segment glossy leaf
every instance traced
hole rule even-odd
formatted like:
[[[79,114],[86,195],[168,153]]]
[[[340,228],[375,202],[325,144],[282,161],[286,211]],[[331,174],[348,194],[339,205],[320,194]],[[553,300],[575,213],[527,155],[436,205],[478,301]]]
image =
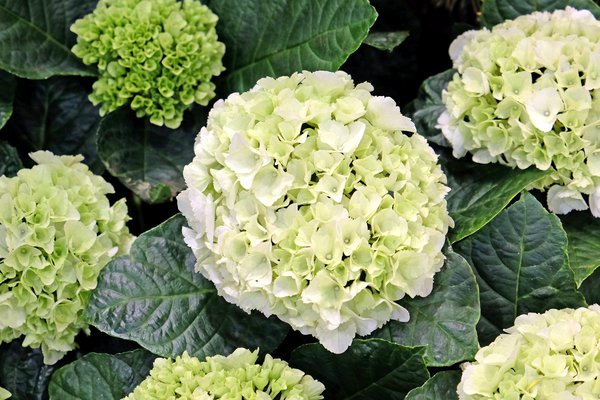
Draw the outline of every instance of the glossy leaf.
[[[18,76],[30,79],[45,79],[54,75],[94,75],[94,71],[82,63],[70,50],[75,41],[75,35],[69,31],[69,27],[75,20],[92,11],[98,1],[92,0],[30,0],[26,1],[0,0],[0,68]]]
[[[456,389],[460,381],[461,375],[460,371],[442,371],[437,373],[432,377],[421,387],[411,390],[406,396],[405,400],[458,400],[458,397]]]
[[[224,42],[227,49],[224,60],[226,71],[224,77],[225,92],[245,91],[253,87],[258,79],[267,76],[277,77],[304,70],[337,70],[348,57],[352,53],[357,49],[366,37],[378,14],[367,0],[209,0],[208,5],[219,17],[217,28],[220,41]]]
[[[478,350],[476,327],[480,314],[479,296],[476,279],[468,263],[459,255],[448,249],[446,253],[447,259],[443,269],[435,275],[433,292],[426,297],[409,298],[399,301],[409,312],[410,320],[406,323],[391,321],[382,328],[373,333],[373,336],[389,340],[405,346],[426,346],[426,351],[424,357],[428,366],[449,366],[472,358]]]
[[[17,149],[7,143],[3,141],[0,141],[0,175],[3,175],[11,177],[16,175],[17,173],[23,166],[18,154]]]
[[[403,42],[409,35],[409,31],[394,31],[390,32],[370,32],[364,41],[364,43],[368,45],[376,48],[380,50],[391,52]]]
[[[15,77],[3,71],[0,71],[0,129],[4,126],[12,114],[13,106],[13,102],[14,94],[16,86],[16,82]]]
[[[592,217],[588,211],[582,212],[572,212],[561,217],[562,224],[567,234],[568,240],[568,249],[570,265],[573,270],[575,277],[578,286],[600,266],[600,220]]]
[[[177,356],[185,351],[200,358],[217,354],[228,354],[238,347],[255,348],[260,347],[261,351],[272,352],[287,335],[288,326],[273,318],[269,319],[258,313],[248,314],[221,298],[212,284],[198,273],[194,272],[195,260],[193,253],[184,242],[181,230],[185,220],[181,215],[177,215],[155,228],[139,236],[132,245],[131,257],[122,257],[112,261],[101,272],[97,288],[91,296],[87,315],[90,322],[103,332],[120,338],[132,340],[156,354],[163,356]]]
[[[47,387],[51,376],[56,367],[52,365],[45,365],[43,362],[43,356],[40,349],[33,349],[21,346],[21,340],[15,340],[8,344],[3,344],[0,348],[0,386],[8,390],[12,395],[11,400],[43,400],[47,398]]]
[[[512,326],[516,316],[530,312],[543,312],[552,308],[580,307],[586,305],[583,296],[577,291],[573,273],[569,266],[567,254],[567,238],[558,218],[554,215],[547,212],[539,202],[529,193],[524,193],[520,200],[505,210],[486,226],[470,237],[455,245],[455,250],[464,256],[474,268],[480,289],[481,309],[481,318],[478,328],[480,345],[486,345],[506,328]]]
[[[148,374],[156,357],[143,349],[114,355],[98,353],[89,353],[80,359],[69,364],[56,371],[52,377],[49,387],[50,400],[120,400],[131,392]]]

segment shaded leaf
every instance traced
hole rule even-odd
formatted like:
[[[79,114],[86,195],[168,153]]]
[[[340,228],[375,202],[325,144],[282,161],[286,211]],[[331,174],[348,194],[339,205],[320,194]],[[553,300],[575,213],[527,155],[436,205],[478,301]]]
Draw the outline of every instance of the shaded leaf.
[[[142,348],[134,351],[114,355],[98,353],[90,353],[56,371],[52,377],[49,387],[50,400],[120,400],[131,392],[148,374],[156,357]]]
[[[373,333],[373,336],[389,340],[405,346],[426,346],[426,351],[424,356],[427,366],[449,366],[472,358],[478,350],[476,327],[480,314],[479,297],[476,279],[469,265],[462,257],[448,248],[446,252],[447,260],[442,270],[435,275],[433,292],[425,298],[402,299],[401,304],[409,311],[410,319],[407,323],[392,321]]]
[[[288,326],[273,318],[268,319],[257,313],[248,314],[221,298],[212,284],[198,273],[194,272],[195,258],[192,251],[185,245],[181,231],[186,219],[179,214],[138,237],[132,245],[130,257],[122,257],[112,261],[101,271],[97,288],[92,294],[87,312],[89,321],[102,331],[114,336],[135,341],[152,352],[164,356],[177,356],[185,351],[200,358],[217,354],[228,354],[238,347],[255,348],[260,347],[261,351],[270,352],[278,346],[287,334]]]
[[[202,108],[194,109],[185,115],[183,124],[176,130],[156,126],[144,120],[136,118],[135,113],[125,108],[121,108],[102,119],[98,131],[98,152],[107,170],[127,187],[148,203],[160,203],[168,201],[185,188],[182,172],[185,165],[191,162],[194,156],[194,142],[197,134],[206,120],[206,110]]]
[[[43,362],[43,356],[41,350],[21,346],[21,340],[16,340],[0,346],[0,386],[8,390],[12,395],[11,400],[42,400],[47,398],[47,389],[48,383],[52,374],[55,369],[55,365],[45,365]]]
[[[30,79],[45,79],[54,75],[94,75],[93,69],[85,66],[70,50],[75,42],[75,35],[70,32],[69,28],[74,21],[93,10],[98,0],[30,0],[26,1],[0,0],[0,68],[18,76]]]
[[[584,280],[579,288],[580,292],[584,295],[588,304],[600,304],[600,269],[596,269],[593,273]]]
[[[366,37],[378,14],[367,0],[246,0],[242,2],[235,0],[209,0],[208,5],[219,17],[217,28],[220,41],[224,42],[227,49],[224,60],[226,71],[224,77],[225,92],[245,91],[254,86],[257,80],[266,76],[276,77],[304,70],[337,70],[351,53],[355,51]]]
[[[15,77],[3,71],[0,71],[0,129],[4,126],[12,114],[13,106],[13,102],[14,94],[16,86],[16,82]]]
[[[513,19],[521,15],[529,14],[535,11],[553,11],[559,9],[564,9],[567,5],[579,9],[588,9],[596,18],[600,18],[600,7],[592,0],[485,0],[481,9],[481,22],[483,26],[490,27],[508,19]]]
[[[19,170],[23,167],[21,160],[18,154],[17,149],[7,143],[3,141],[0,141],[0,175],[4,175],[10,177],[15,176]]]
[[[457,389],[456,389],[460,381],[461,377],[460,371],[443,371],[437,373],[432,377],[421,387],[411,390],[407,395],[405,399],[408,400],[458,400]]]
[[[486,345],[505,329],[513,325],[515,318],[519,315],[531,312],[540,313],[552,308],[580,307],[586,305],[583,296],[577,291],[573,273],[568,264],[567,249],[567,238],[558,218],[545,210],[541,204],[529,193],[524,193],[520,200],[505,210],[478,232],[455,245],[455,250],[466,258],[474,268],[480,289],[481,319],[478,328],[480,343]]]
[[[592,218],[588,210],[583,212],[572,212],[566,215],[561,216],[562,224],[568,238],[568,250],[570,265],[573,270],[576,282],[578,286],[600,266],[600,222],[597,218]]]
[[[393,31],[389,32],[370,32],[366,38],[365,37],[364,43],[368,45],[376,48],[380,50],[391,52],[403,42],[409,35],[409,31]]]
[[[354,340],[351,346],[342,354],[331,353],[319,344],[310,344],[302,346],[293,351],[290,363],[293,367],[298,368],[323,383],[327,387],[323,397],[329,400],[351,399],[356,400],[398,400],[403,399],[410,390],[423,384],[429,377],[423,358],[425,349],[421,347],[407,347],[379,339],[370,339],[366,340]]]

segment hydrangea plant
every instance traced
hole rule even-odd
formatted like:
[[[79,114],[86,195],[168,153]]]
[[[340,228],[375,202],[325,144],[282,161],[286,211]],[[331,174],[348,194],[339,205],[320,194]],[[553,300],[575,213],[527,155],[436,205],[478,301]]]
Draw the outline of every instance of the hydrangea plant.
[[[253,352],[243,348],[239,348],[227,357],[219,355],[207,358],[203,362],[185,353],[174,360],[160,358],[156,359],[149,376],[128,396],[122,400],[158,400],[171,399],[194,400],[230,399],[265,400],[273,399],[284,400],[315,400],[324,399],[321,394],[326,388],[319,382],[300,370],[289,367],[285,361],[273,358],[267,354],[262,364],[257,364],[258,350]]]
[[[396,302],[406,296],[425,296],[431,293],[434,275],[442,266],[445,259],[441,251],[451,221],[446,208],[446,178],[436,161],[437,157],[422,136],[402,133],[416,131],[413,123],[404,116],[391,98],[370,95],[373,88],[368,82],[355,85],[348,73],[320,71],[297,73],[287,77],[261,79],[253,89],[217,102],[196,141],[194,161],[183,169],[188,188],[178,196],[178,205],[191,226],[183,230],[185,240],[197,256],[197,270],[213,282],[222,297],[248,311],[256,308],[266,315],[274,314],[300,332],[314,335],[330,351],[340,353],[348,347],[356,334],[366,335],[390,320],[408,321],[408,311]]]
[[[589,195],[589,206],[593,215],[600,218],[600,55],[598,44],[600,40],[600,22],[587,10],[569,8],[552,12],[536,12],[499,24],[491,30],[470,31],[457,38],[450,47],[450,54],[457,72],[442,95],[447,111],[441,114],[438,123],[453,148],[454,157],[462,157],[469,151],[474,161],[480,163],[496,162],[523,169],[533,166],[539,169],[552,171],[547,177],[535,183],[533,187],[548,191],[548,206],[551,211],[562,214],[589,208],[583,195]]]
[[[83,156],[57,156],[47,151],[38,151],[29,155],[39,164],[29,169],[21,169],[15,177],[0,176],[0,343],[24,336],[23,345],[42,349],[45,364],[53,364],[74,346],[74,337],[87,326],[82,314],[101,268],[114,256],[127,251],[132,238],[125,224],[128,218],[125,200],[121,199],[111,206],[105,194],[114,192],[112,186],[101,177],[93,174],[82,161]]]
[[[550,310],[542,314],[531,313],[517,317],[514,326],[508,329],[491,344],[479,350],[473,363],[465,364],[461,381],[458,387],[458,392],[460,400],[509,399],[566,399],[591,400],[600,398],[600,363],[598,359],[600,348],[600,306],[593,305],[588,308]]]
[[[77,36],[77,43],[72,50],[86,65],[97,64],[100,78],[94,83],[90,100],[95,104],[101,104],[100,114],[104,115],[130,102],[138,117],[149,116],[151,123],[176,128],[181,124],[183,112],[193,103],[205,105],[215,96],[215,86],[211,81],[212,77],[220,74],[223,69],[221,61],[225,48],[217,39],[216,29],[217,16],[197,0],[100,0],[94,12],[77,21],[70,28]]]

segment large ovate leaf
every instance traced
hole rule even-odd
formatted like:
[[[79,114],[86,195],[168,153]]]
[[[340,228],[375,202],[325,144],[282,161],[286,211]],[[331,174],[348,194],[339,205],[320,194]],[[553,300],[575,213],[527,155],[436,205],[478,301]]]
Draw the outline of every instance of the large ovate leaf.
[[[470,267],[463,257],[449,249],[445,252],[447,258],[444,267],[435,275],[433,292],[425,298],[402,299],[401,304],[409,311],[410,319],[407,323],[394,321],[390,322],[372,334],[374,336],[392,341],[405,346],[417,346],[421,345],[426,347],[425,360],[428,366],[449,366],[472,358],[478,350],[476,327],[480,314],[479,296],[476,279]]]
[[[529,193],[523,193],[521,199],[505,210],[478,232],[455,245],[455,250],[466,258],[475,269],[480,290],[481,318],[478,328],[480,343],[485,346],[506,328],[512,326],[516,316],[530,312],[543,312],[552,308],[580,307],[586,305],[583,296],[577,291],[573,273],[569,266],[567,252],[567,238],[558,218],[545,210],[541,204]]]
[[[403,42],[409,35],[409,31],[391,31],[387,32],[370,32],[366,38],[365,37],[364,43],[368,45],[376,48],[380,50],[391,52]]]
[[[23,167],[21,160],[18,154],[17,149],[12,146],[4,141],[0,141],[0,175],[3,175],[11,177],[16,175],[19,170]]]
[[[600,18],[600,7],[592,0],[485,0],[481,9],[481,24],[489,28],[508,19],[513,19],[521,15],[529,14],[535,11],[553,11],[559,9],[564,9],[567,5],[579,9],[586,9],[592,12],[596,18]]]
[[[131,392],[148,374],[156,357],[143,349],[114,355],[98,353],[91,353],[57,370],[52,377],[49,387],[50,400],[120,400]]]
[[[276,77],[304,70],[337,70],[352,52],[357,49],[365,38],[377,15],[374,9],[367,0],[209,0],[208,5],[219,17],[217,28],[220,40],[226,44],[224,85],[225,92],[245,91],[254,86],[257,80],[266,76]]]
[[[588,210],[583,212],[572,212],[561,217],[563,227],[567,234],[568,240],[568,250],[570,265],[573,270],[575,277],[578,286],[600,266],[600,220],[591,217]]]
[[[458,400],[457,389],[462,374],[458,371],[443,371],[437,373],[432,377],[421,387],[411,390],[406,396],[405,400]]]
[[[108,171],[126,186],[148,203],[161,203],[172,199],[177,193],[185,188],[182,172],[185,165],[191,162],[194,156],[194,145],[195,137],[206,120],[206,111],[202,109],[187,113],[183,124],[176,130],[156,126],[144,120],[136,118],[135,113],[125,108],[121,108],[102,119],[98,131],[97,143],[99,155]]]
[[[324,384],[326,388],[324,397],[329,400],[398,400],[403,399],[410,390],[423,384],[429,377],[423,358],[425,349],[421,347],[405,347],[382,339],[369,339],[367,340],[354,340],[351,346],[342,354],[331,353],[319,344],[310,344],[302,346],[293,351],[290,363],[293,367],[298,368],[310,375]]]
[[[16,86],[16,81],[14,76],[3,71],[0,71],[0,129],[4,126],[12,114],[13,106],[13,102],[14,94]]]
[[[456,242],[476,232],[484,226],[503,210],[515,196],[534,182],[545,176],[549,172],[531,168],[526,170],[512,169],[494,164],[486,165],[468,165],[464,171],[447,171],[448,181],[451,190],[447,198],[449,212],[454,220],[455,227],[451,230],[449,236],[452,243]],[[454,164],[465,164],[461,160]]]
[[[99,277],[98,286],[91,296],[87,316],[90,322],[102,331],[114,336],[135,341],[148,350],[163,356],[177,356],[185,351],[200,358],[217,354],[228,354],[238,347],[255,348],[260,347],[261,351],[268,352],[275,350],[287,334],[288,326],[273,318],[268,319],[257,313],[248,314],[221,298],[212,284],[198,273],[194,272],[195,258],[192,252],[183,241],[181,230],[186,220],[180,215],[176,215],[162,224],[138,237],[132,245],[130,257],[122,257],[112,261],[103,269]]]
[[[0,348],[0,386],[8,390],[12,395],[11,400],[43,400],[47,398],[47,385],[56,366],[44,364],[41,350],[21,346],[21,340],[15,340],[8,344],[3,344]]]
[[[418,92],[417,98],[408,105],[406,110],[407,114],[414,122],[418,133],[423,136],[429,141],[445,147],[450,146],[440,129],[436,128],[438,118],[445,109],[445,106],[442,100],[442,92],[454,75],[455,70],[449,69],[426,79],[421,85]]]
[[[54,75],[94,75],[94,71],[83,64],[70,50],[75,41],[75,35],[68,29],[74,21],[93,10],[98,0],[0,0],[0,68],[18,76],[30,79],[45,79]]]
[[[20,80],[14,103],[13,116],[5,128],[7,139],[19,142],[20,148],[27,151],[49,150],[57,154],[82,154],[85,158],[84,162],[90,166],[93,171],[101,172],[103,168],[97,154],[95,135],[100,119],[98,112],[98,107],[93,106],[87,98],[91,87],[89,80],[76,77],[55,77],[44,81],[32,81]]]

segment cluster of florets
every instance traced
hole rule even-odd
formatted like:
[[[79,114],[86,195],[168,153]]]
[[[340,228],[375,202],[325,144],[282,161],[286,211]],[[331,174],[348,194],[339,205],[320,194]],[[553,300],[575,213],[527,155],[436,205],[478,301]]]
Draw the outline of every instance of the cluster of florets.
[[[111,206],[105,194],[114,192],[112,186],[101,177],[90,172],[87,166],[81,163],[82,156],[56,156],[49,152],[39,151],[30,155],[39,164],[29,169],[21,169],[15,177],[0,176],[0,342],[8,342],[24,334],[23,346],[41,347],[45,363],[52,364],[74,347],[74,337],[87,326],[83,319],[83,311],[87,304],[90,291],[95,288],[99,272],[112,257],[128,250],[131,238],[125,223],[128,219],[124,198]]]
[[[183,112],[193,103],[205,105],[215,96],[215,85],[210,81],[213,76],[219,75],[223,68],[221,60],[225,49],[223,44],[217,41],[216,26],[217,16],[197,0],[100,0],[94,12],[75,22],[70,29],[79,36],[72,51],[87,64],[98,64],[99,78],[94,84],[90,100],[95,104],[101,104],[100,114],[104,115],[131,101],[131,108],[137,112],[138,117],[150,116],[150,123],[175,128],[181,124]]]
[[[457,388],[460,400],[511,399],[564,399],[591,400],[600,398],[600,306],[594,305],[588,308],[551,310],[543,314],[531,313],[517,317],[514,326],[508,329],[491,344],[479,350],[475,358],[476,362],[465,365],[461,382]]]
[[[446,207],[446,178],[436,161],[437,157],[421,136],[403,134],[415,131],[413,123],[401,114],[393,99],[371,95],[372,87],[369,83],[354,84],[348,74],[319,71],[294,74],[290,77],[261,79],[251,91],[232,95],[216,104],[210,113],[207,126],[200,131],[195,147],[195,158],[183,171],[188,188],[178,196],[179,207],[192,229],[184,228],[185,240],[197,257],[197,270],[213,282],[222,297],[248,311],[256,308],[267,315],[274,314],[304,334],[313,334],[330,351],[343,353],[355,336],[368,334],[391,319],[408,321],[408,311],[395,302],[405,296],[425,296],[431,293],[434,275],[445,262],[441,250],[451,220]]]
[[[588,10],[567,9],[553,12],[537,12],[497,25],[493,29],[467,32],[455,40],[449,49],[457,72],[442,95],[448,111],[441,115],[438,122],[445,136],[452,145],[454,157],[461,157],[470,152],[475,162],[484,163],[496,162],[523,169],[531,166],[551,172],[547,177],[535,183],[533,188],[548,189],[548,206],[553,212],[560,213],[589,208],[582,194],[588,195],[592,215],[600,216],[600,24]]]
[[[239,348],[226,357],[220,355],[206,358],[203,362],[185,353],[175,359],[156,359],[148,377],[128,396],[122,400],[163,400],[167,399],[198,400],[227,399],[266,400],[274,399],[283,400],[316,400],[323,399],[322,393],[325,389],[322,384],[300,370],[289,367],[287,363],[267,355],[262,364],[257,364],[258,351],[252,352],[246,349]]]

